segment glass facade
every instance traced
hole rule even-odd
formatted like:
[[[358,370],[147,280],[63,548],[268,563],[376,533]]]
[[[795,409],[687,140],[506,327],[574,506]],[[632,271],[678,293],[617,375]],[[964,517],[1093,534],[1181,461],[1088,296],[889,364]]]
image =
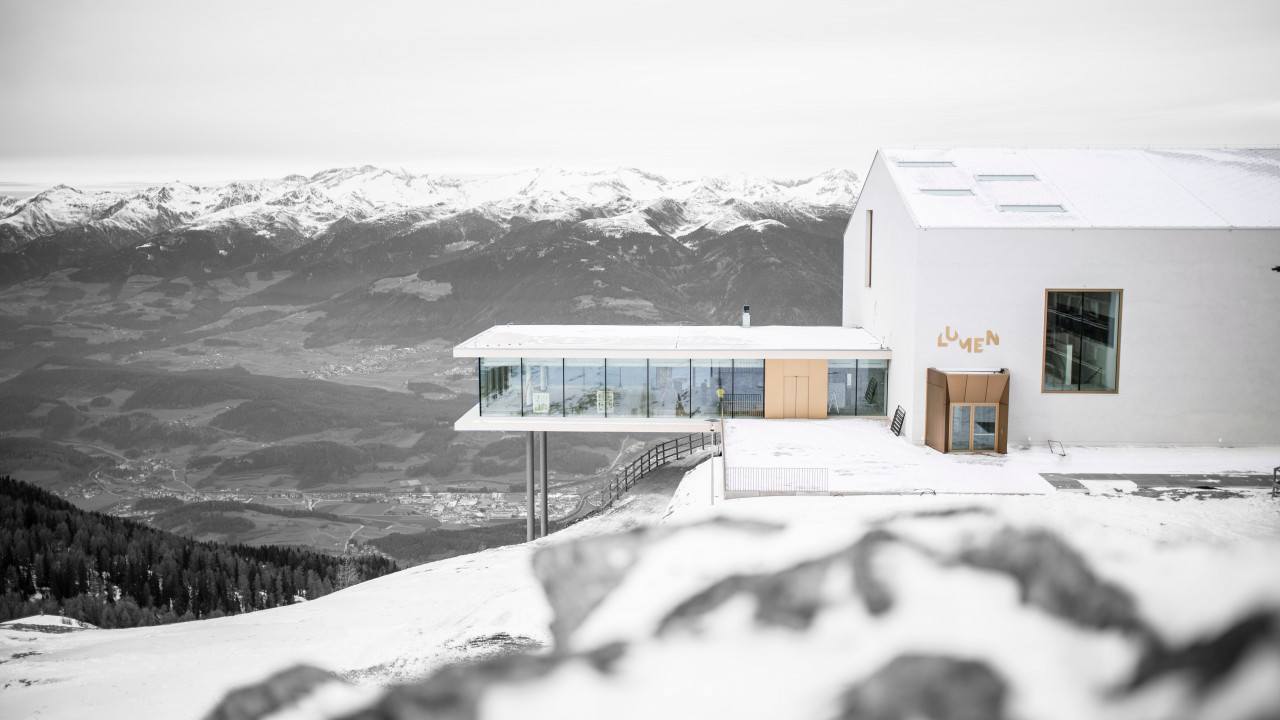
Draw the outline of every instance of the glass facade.
[[[690,404],[690,360],[653,359],[648,361],[649,383],[649,417],[688,417]]]
[[[1118,362],[1121,291],[1048,291],[1047,297],[1043,384],[1042,389],[1048,392],[1117,392]]]
[[[733,384],[733,361],[717,359],[696,359],[691,361],[692,383],[689,416],[715,418],[720,416],[721,411],[718,390],[722,388],[726,396],[731,395]],[[727,405],[724,409],[726,416],[730,416],[732,411]]]
[[[726,410],[730,410],[733,417],[764,417],[764,396],[765,364],[762,360],[733,360],[733,389],[732,398],[726,396]]]
[[[722,410],[718,390],[724,389],[723,412],[725,417],[764,417],[765,360],[758,359],[635,359],[485,358],[478,360],[481,415],[540,417],[631,417],[718,418]],[[828,415],[885,416],[888,360],[829,360],[828,365]]]
[[[480,381],[480,411],[482,415],[503,416],[522,416],[522,407],[521,358],[481,358],[479,363]]]
[[[607,359],[606,364],[606,392],[611,398],[610,406],[606,410],[606,417],[647,417],[648,389],[647,361],[643,359]]]
[[[886,400],[888,360],[829,360],[828,365],[828,416],[886,416]]]
[[[523,359],[523,415],[528,416],[563,416],[563,397],[564,393],[563,372],[563,359]]]
[[[590,416],[605,417],[611,396],[607,394],[605,383],[605,359],[570,359],[566,358],[563,362],[564,392],[564,408],[566,416]]]

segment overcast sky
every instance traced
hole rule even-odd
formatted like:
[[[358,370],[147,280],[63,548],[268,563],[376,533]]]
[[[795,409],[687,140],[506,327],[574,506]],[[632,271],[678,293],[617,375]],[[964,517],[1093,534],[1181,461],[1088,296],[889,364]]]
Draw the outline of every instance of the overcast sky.
[[[419,172],[491,172],[543,165],[588,168],[634,166],[677,175],[729,172],[798,177],[841,166],[864,174],[876,147],[895,145],[1280,145],[1280,2],[1223,0],[1023,0],[731,1],[379,2],[204,2],[0,0],[0,183],[98,185],[111,182],[257,178],[367,163]]]

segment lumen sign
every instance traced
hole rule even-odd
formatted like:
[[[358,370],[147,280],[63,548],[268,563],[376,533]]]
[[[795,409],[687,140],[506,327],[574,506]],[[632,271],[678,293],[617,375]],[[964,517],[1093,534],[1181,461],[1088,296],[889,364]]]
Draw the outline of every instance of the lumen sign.
[[[994,346],[1000,344],[999,336],[993,330],[986,330],[985,336],[970,336],[962,337],[948,325],[944,332],[938,334],[937,347],[944,347],[955,346],[970,353],[982,353],[984,346]]]

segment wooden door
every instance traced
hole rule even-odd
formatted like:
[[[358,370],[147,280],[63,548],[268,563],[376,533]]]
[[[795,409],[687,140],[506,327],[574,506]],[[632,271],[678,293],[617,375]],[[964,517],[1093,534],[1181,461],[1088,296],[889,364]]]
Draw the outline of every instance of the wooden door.
[[[783,418],[797,418],[797,394],[798,376],[784,376]]]
[[[796,379],[796,391],[795,414],[792,416],[798,418],[809,418],[809,382],[810,378],[806,376],[798,376]]]

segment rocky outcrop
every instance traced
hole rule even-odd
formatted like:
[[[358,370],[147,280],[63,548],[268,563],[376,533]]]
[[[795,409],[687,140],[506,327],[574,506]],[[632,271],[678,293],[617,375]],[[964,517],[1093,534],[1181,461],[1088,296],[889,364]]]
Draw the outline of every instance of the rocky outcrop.
[[[1150,617],[1119,564],[1102,571],[1082,552],[1054,533],[979,508],[897,516],[827,538],[805,527],[719,519],[675,527],[653,527],[547,545],[537,551],[532,564],[554,613],[555,648],[537,654],[518,653],[448,668],[419,683],[395,688],[353,713],[314,714],[368,720],[423,718],[586,717],[637,718],[674,717],[984,720],[1007,718],[1273,718],[1280,707],[1280,686],[1264,679],[1280,664],[1280,597],[1195,634],[1169,632],[1170,618]]]

